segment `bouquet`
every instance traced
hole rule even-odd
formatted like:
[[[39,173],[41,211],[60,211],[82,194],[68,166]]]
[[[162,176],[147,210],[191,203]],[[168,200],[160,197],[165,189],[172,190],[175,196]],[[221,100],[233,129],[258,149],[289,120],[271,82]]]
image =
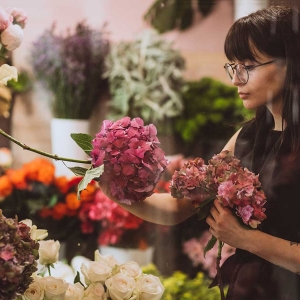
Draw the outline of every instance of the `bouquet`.
[[[100,30],[91,29],[84,21],[77,24],[74,32],[68,31],[66,35],[59,35],[55,33],[55,26],[47,30],[35,41],[31,52],[32,64],[38,80],[41,80],[53,94],[52,109],[55,118],[76,119],[88,119],[91,115],[100,99],[101,94],[108,89],[107,85],[107,81],[102,79],[102,74],[104,67],[104,60],[109,50],[109,43],[104,28]]]
[[[213,156],[206,165],[202,159],[198,158],[188,161],[181,170],[175,172],[172,178],[171,185],[171,193],[173,197],[179,198],[187,197],[192,199],[200,219],[206,218],[210,211],[214,199],[218,199],[223,206],[231,208],[239,218],[242,224],[251,228],[256,228],[266,218],[264,205],[267,201],[257,175],[242,167],[239,160],[233,156],[231,152],[226,150],[218,154]],[[219,285],[221,289],[221,279],[219,271],[223,242],[219,242],[218,256],[217,261],[217,273],[219,280]],[[213,235],[204,249],[204,257],[207,251],[211,250],[217,241]]]

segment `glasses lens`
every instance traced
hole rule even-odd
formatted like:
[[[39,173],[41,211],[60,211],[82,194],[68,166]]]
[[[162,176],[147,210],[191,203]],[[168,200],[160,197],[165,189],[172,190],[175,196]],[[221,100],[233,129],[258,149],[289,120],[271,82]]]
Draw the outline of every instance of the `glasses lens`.
[[[248,72],[246,68],[244,68],[246,67],[240,64],[238,64],[237,63],[236,68],[237,75],[239,79],[242,83],[247,83],[249,75],[248,76]]]
[[[224,67],[227,75],[230,80],[234,79],[233,78],[234,71],[231,65],[227,63],[226,63]]]

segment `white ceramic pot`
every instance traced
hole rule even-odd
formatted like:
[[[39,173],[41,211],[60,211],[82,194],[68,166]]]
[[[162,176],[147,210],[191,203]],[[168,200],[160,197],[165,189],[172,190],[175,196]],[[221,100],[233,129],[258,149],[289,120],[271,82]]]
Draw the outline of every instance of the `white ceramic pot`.
[[[99,246],[99,250],[102,256],[103,255],[112,255],[118,262],[120,264],[130,261],[134,261],[138,263],[140,266],[144,266],[150,264],[153,260],[153,256],[154,248],[151,246],[144,250],[138,249],[126,248],[122,248],[107,246]]]
[[[77,145],[70,135],[72,133],[84,133],[89,134],[89,127],[90,123],[89,120],[65,119],[53,118],[51,121],[51,132],[52,154],[56,154],[57,156],[82,160],[86,160],[87,156],[83,150]],[[80,164],[82,163],[65,162],[65,164],[59,160],[53,160],[56,169],[55,176],[64,176],[71,177],[75,175],[64,165],[66,165],[69,167],[79,166],[83,167],[87,167],[90,165]]]

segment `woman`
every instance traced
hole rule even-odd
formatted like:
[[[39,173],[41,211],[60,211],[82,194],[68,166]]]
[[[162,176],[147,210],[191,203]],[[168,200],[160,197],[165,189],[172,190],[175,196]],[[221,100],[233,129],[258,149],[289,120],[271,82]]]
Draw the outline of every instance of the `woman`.
[[[236,217],[231,211],[215,201],[207,220],[212,235],[237,249],[236,254],[228,259],[222,267],[223,280],[230,284],[226,299],[235,300],[295,300],[300,298],[300,199],[299,195],[300,179],[300,37],[299,29],[300,17],[293,9],[281,7],[272,7],[255,12],[236,21],[228,33],[225,43],[225,53],[230,63],[225,64],[225,70],[236,87],[245,107],[249,109],[256,109],[256,118],[245,125],[229,140],[224,149],[232,151],[240,159],[243,166],[258,174],[267,198],[266,211],[267,217],[257,230],[249,230],[241,226]],[[195,212],[189,199],[177,200],[166,194],[154,194],[143,202],[124,207],[133,213],[149,221],[165,224],[176,224],[191,216]]]

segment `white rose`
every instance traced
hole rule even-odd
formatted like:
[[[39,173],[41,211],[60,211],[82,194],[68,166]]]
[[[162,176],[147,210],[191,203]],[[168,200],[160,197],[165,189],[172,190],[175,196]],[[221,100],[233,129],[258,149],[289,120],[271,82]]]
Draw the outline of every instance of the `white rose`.
[[[44,277],[39,280],[40,284],[42,284],[44,289],[45,300],[64,300],[65,298],[66,293],[69,284],[64,280],[60,278],[55,278],[51,276],[46,276],[48,277]]]
[[[107,288],[107,293],[109,298],[110,296],[112,300],[133,300],[138,299],[138,292],[136,289],[136,283],[134,279],[133,278],[120,273],[118,273],[105,281],[105,284]]]
[[[100,261],[104,261],[108,262],[108,265],[112,268],[114,268],[117,264],[118,266],[118,263],[116,259],[111,255],[106,255],[102,256],[99,251],[100,250],[96,250],[94,253],[95,261],[102,262]]]
[[[83,300],[85,299],[88,300],[106,300],[107,298],[107,296],[105,292],[104,287],[100,282],[96,282],[89,285],[87,289],[84,291],[84,295]]]
[[[54,268],[51,268],[51,273],[50,275],[48,269],[45,273],[45,276],[49,276],[62,278],[63,279],[67,282],[69,283],[73,283],[76,275],[72,267],[65,263],[61,261],[59,261],[54,264]]]
[[[1,42],[8,51],[11,51],[17,48],[21,45],[23,38],[24,34],[23,33],[23,29],[17,24],[10,24],[5,30],[1,32]]]
[[[4,64],[0,66],[0,84],[4,84],[7,85],[7,81],[12,80],[12,79],[16,81],[18,80],[18,75],[17,70],[15,67],[7,65],[8,64]],[[0,48],[1,50],[1,46]]]
[[[137,279],[143,274],[142,270],[138,263],[137,263],[134,261],[129,261],[119,266],[118,271],[119,269],[119,272],[127,276],[131,277],[136,280]]]
[[[107,262],[99,262],[91,261],[89,262],[83,263],[81,267],[81,271],[84,276],[86,284],[88,285],[91,283],[95,282],[99,282],[104,283],[105,280],[111,275],[112,269],[108,264]]]
[[[22,296],[22,299],[25,300],[43,300],[44,298],[44,290],[42,286],[37,282],[39,281],[33,281],[29,286],[25,292]]]
[[[137,289],[139,292],[139,299],[142,300],[156,300],[161,299],[162,296],[164,292],[164,288],[162,284],[161,283],[159,278],[153,275],[149,274],[144,274],[138,279],[137,284]]]
[[[40,241],[39,244],[40,244],[39,251],[39,260],[40,264],[44,265],[48,264],[52,264],[56,262],[57,262],[59,253],[60,245],[59,241],[49,240],[45,240],[47,241]]]
[[[66,290],[65,300],[81,300],[83,298],[84,294],[84,288],[80,283],[77,283],[73,284],[69,284],[67,291]]]
[[[20,221],[25,224],[29,227],[31,228],[30,233],[31,238],[34,240],[41,240],[45,239],[48,235],[48,231],[43,229],[37,229],[37,226],[32,224],[32,220],[28,219],[24,219],[24,220]]]

